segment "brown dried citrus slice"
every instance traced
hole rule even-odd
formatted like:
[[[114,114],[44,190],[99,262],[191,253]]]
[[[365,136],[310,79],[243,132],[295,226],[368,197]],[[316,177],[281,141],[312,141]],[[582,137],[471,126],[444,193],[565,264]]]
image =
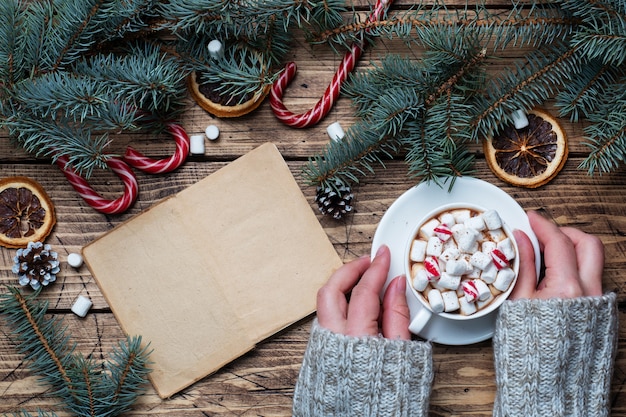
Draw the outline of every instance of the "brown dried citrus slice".
[[[228,103],[222,103],[223,99],[216,93],[209,89],[205,89],[198,82],[196,72],[192,72],[188,79],[188,89],[193,99],[206,111],[218,117],[223,118],[239,117],[251,112],[257,108],[262,103],[269,92],[269,86],[259,93],[254,95],[246,101],[240,104]]]
[[[564,165],[568,154],[568,148],[566,134],[555,118],[545,111],[540,109],[535,109],[528,112],[527,116],[529,124],[526,128],[516,129],[512,124],[508,125],[497,135],[490,139],[483,142],[483,146],[487,162],[494,174],[503,180],[513,185],[529,188],[535,188],[545,184],[555,177]]]
[[[40,184],[27,177],[9,177],[0,179],[0,245],[10,248],[26,247],[29,242],[43,241],[50,233],[56,221],[52,202]]]

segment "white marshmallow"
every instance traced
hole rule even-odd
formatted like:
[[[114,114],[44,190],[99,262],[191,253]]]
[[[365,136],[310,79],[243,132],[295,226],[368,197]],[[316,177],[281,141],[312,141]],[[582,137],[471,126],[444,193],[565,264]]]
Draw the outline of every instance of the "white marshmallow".
[[[345,137],[345,133],[340,123],[338,122],[334,122],[327,127],[327,133],[330,138],[335,141],[339,141]]]
[[[457,275],[462,275],[468,272],[467,262],[463,259],[454,259],[446,262],[445,270],[448,274]]]
[[[451,213],[445,212],[447,213],[442,214],[439,219],[441,223],[447,225],[448,227],[452,227],[455,223],[456,225],[456,221],[454,217]]]
[[[462,229],[455,232],[454,237],[460,250],[463,252],[470,253],[477,251],[478,247],[478,240],[479,234],[476,230],[466,227]]]
[[[459,300],[457,296],[455,291],[446,291],[441,294],[442,296],[443,301],[444,305],[444,311],[447,312],[451,312],[455,311],[459,309]]]
[[[506,257],[509,261],[515,258],[515,250],[513,244],[513,243],[510,238],[507,238],[497,243],[497,247]]]
[[[468,209],[458,209],[452,211],[452,215],[454,216],[456,223],[462,224],[463,223],[468,219],[470,218],[471,214],[470,210]]]
[[[220,132],[219,128],[215,125],[208,125],[205,130],[205,134],[209,140],[213,141],[214,140],[218,139]]]
[[[224,54],[224,48],[222,43],[218,40],[211,40],[207,46],[211,58],[218,60],[223,58]]]
[[[205,154],[204,135],[191,135],[190,138],[190,153],[193,154]]]
[[[412,285],[415,290],[420,291],[424,291],[430,282],[430,278],[428,272],[424,268],[420,268],[420,269],[416,271],[413,277],[412,281]]]
[[[483,241],[481,245],[481,251],[486,254],[490,254],[492,250],[496,248],[496,243],[492,241]]]
[[[67,257],[67,263],[71,266],[75,268],[79,268],[83,263],[83,258],[80,254],[76,253],[70,253]]]
[[[440,238],[436,236],[434,236],[428,239],[428,241],[426,251],[426,255],[431,256],[439,257],[442,253],[443,249],[443,244]]]
[[[518,109],[511,113],[511,117],[514,123],[515,128],[518,130],[522,129],[528,126],[529,122],[526,114],[523,109]]]
[[[444,271],[438,281],[438,286],[444,288],[451,290],[455,290],[459,287],[461,280],[461,275],[452,275]]]
[[[484,270],[492,261],[491,256],[485,253],[478,251],[474,252],[470,258],[470,264],[477,268],[481,270]]]
[[[472,302],[468,302],[464,297],[460,298],[459,299],[460,310],[461,314],[468,316],[473,314],[476,313],[477,309],[476,305]]]
[[[77,297],[77,298],[71,308],[71,311],[80,317],[85,317],[88,311],[92,307],[92,303],[90,299],[81,295]]]
[[[478,292],[478,300],[483,301],[487,300],[492,295],[488,285],[481,279],[475,279],[477,280],[473,280],[473,281]]]
[[[489,265],[481,272],[480,279],[484,281],[484,282],[488,284],[492,284],[495,280],[497,275],[498,270],[495,265],[493,263]]]
[[[471,279],[475,279],[480,278],[481,272],[482,272],[480,269],[476,268],[472,268],[472,270],[468,272],[463,276],[466,278]]]
[[[493,230],[502,228],[502,221],[497,211],[495,210],[487,210],[482,214],[483,220],[488,230]]]
[[[507,238],[507,236],[503,229],[499,229],[489,230],[487,233],[490,239],[494,242],[498,242],[506,238]]]
[[[433,289],[428,292],[427,297],[430,306],[433,312],[440,313],[444,311],[444,304],[441,292],[437,289]]]
[[[440,222],[436,219],[432,219],[428,221],[427,221],[420,229],[419,235],[426,240],[427,240],[434,236],[434,229],[439,223]]]
[[[493,284],[494,288],[500,291],[506,291],[515,278],[515,272],[510,268],[504,268],[499,271]]]
[[[415,239],[411,246],[410,255],[410,259],[415,262],[423,262],[426,256],[426,252],[427,242],[419,239]]]
[[[471,217],[464,222],[465,226],[473,229],[479,231],[485,230],[486,226],[484,221],[482,215],[477,215],[473,217]]]
[[[489,297],[484,300],[480,300],[480,299],[475,302],[477,309],[482,309],[489,305],[495,298],[490,292]]]
[[[452,246],[445,249],[440,256],[440,259],[444,261],[444,262],[448,262],[452,260],[455,260],[459,258],[461,254],[460,250],[455,246]]]

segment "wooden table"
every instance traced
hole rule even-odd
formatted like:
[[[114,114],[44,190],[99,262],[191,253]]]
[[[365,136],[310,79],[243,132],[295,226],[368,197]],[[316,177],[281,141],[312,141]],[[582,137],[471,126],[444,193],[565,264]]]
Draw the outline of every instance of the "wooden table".
[[[318,152],[328,140],[325,127],[337,120],[347,129],[354,120],[349,100],[342,99],[320,125],[300,130],[286,127],[274,117],[267,101],[253,114],[237,119],[216,119],[191,102],[181,122],[189,134],[202,133],[207,125],[216,124],[222,132],[218,141],[206,143],[206,155],[189,157],[186,163],[174,173],[156,176],[139,173],[140,195],[135,205],[125,214],[111,216],[98,213],[82,201],[56,166],[33,158],[14,147],[4,132],[0,132],[0,177],[25,175],[41,183],[56,205],[57,223],[48,241],[58,253],[63,265],[58,280],[41,295],[50,302],[50,313],[63,317],[81,353],[101,360],[124,335],[86,267],[75,269],[65,263],[68,254],[75,252],[117,225],[147,209],[163,198],[182,190],[265,142],[275,142],[315,211],[314,188],[306,185],[299,174],[307,158]],[[308,337],[311,320],[310,316],[266,341],[246,355],[167,400],[161,400],[151,386],[129,415],[208,416],[290,416],[294,386]],[[476,148],[477,160],[475,176],[499,186],[517,200],[524,209],[542,209],[559,224],[577,227],[600,236],[606,247],[605,290],[619,293],[621,322],[625,323],[623,289],[626,283],[623,272],[626,268],[626,172],[623,168],[614,174],[591,177],[577,167],[586,154],[582,136],[583,123],[572,124],[562,120],[570,140],[570,157],[560,175],[546,186],[533,190],[512,187],[498,180],[488,168],[480,149]],[[436,373],[431,400],[431,416],[467,415],[490,416],[495,391],[492,342],[486,341],[468,346],[434,345],[434,360]],[[407,175],[406,165],[400,160],[386,162],[386,167],[354,186],[355,208],[353,213],[339,221],[319,216],[320,221],[342,259],[347,261],[369,253],[376,228],[382,216],[395,199],[415,184]],[[22,409],[56,409],[56,399],[47,395],[47,387],[38,385],[15,348],[3,323],[0,332],[0,414]],[[287,106],[295,112],[306,111],[321,96],[340,59],[321,46],[312,50],[300,39],[288,58],[299,63],[299,74],[285,96]],[[626,327],[620,327],[619,348],[610,396],[614,416],[626,415]],[[174,148],[168,136],[123,135],[115,138],[113,146],[121,152],[128,144],[155,158],[168,156]],[[122,189],[120,182],[111,173],[101,172],[94,176],[91,184],[106,196],[117,197]],[[11,271],[13,251],[0,247],[0,284],[16,284],[16,277]],[[381,41],[362,58],[361,69],[388,51],[406,52],[402,45]],[[86,318],[80,319],[69,311],[78,294],[87,296],[95,303]]]

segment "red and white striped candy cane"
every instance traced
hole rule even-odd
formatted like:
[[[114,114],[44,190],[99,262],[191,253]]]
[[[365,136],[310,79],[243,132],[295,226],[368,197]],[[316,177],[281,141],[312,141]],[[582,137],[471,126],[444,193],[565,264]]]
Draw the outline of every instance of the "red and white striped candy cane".
[[[174,153],[171,157],[157,160],[146,157],[132,147],[128,147],[123,158],[128,164],[144,172],[152,174],[158,174],[170,172],[179,167],[186,159],[189,153],[190,147],[190,140],[185,130],[180,125],[170,122],[167,126],[167,131],[173,136],[176,143],[176,149]]]
[[[297,71],[296,63],[289,62],[272,87],[270,93],[270,105],[276,117],[284,123],[292,127],[298,128],[302,128],[315,125],[326,116],[334,104],[340,93],[340,88],[356,65],[357,62],[361,56],[365,45],[361,44],[355,44],[351,48],[344,56],[337,71],[322,97],[313,108],[306,112],[301,114],[295,114],[289,111],[285,106],[282,99],[284,91],[294,78]],[[392,0],[377,0],[376,6],[368,18],[368,22],[372,22],[378,20]]]
[[[106,163],[111,169],[122,181],[124,185],[124,190],[123,195],[114,200],[109,200],[104,198],[95,191],[86,180],[75,172],[68,164],[69,161],[67,156],[58,156],[56,162],[72,186],[87,203],[96,210],[106,214],[118,214],[127,210],[135,201],[138,194],[138,184],[135,176],[132,170],[123,160],[113,157],[108,159]]]

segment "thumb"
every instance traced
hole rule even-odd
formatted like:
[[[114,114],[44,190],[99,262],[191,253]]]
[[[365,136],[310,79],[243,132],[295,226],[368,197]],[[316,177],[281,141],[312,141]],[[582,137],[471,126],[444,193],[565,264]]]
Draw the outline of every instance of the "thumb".
[[[517,282],[510,296],[510,299],[533,298],[536,291],[537,279],[535,265],[535,257],[534,248],[528,236],[522,230],[515,230],[514,234],[519,250],[519,272]]]
[[[406,298],[406,277],[404,275],[396,277],[392,280],[387,289],[383,298],[382,328],[383,336],[390,339],[410,340],[411,336],[408,329],[410,321],[410,313]]]

